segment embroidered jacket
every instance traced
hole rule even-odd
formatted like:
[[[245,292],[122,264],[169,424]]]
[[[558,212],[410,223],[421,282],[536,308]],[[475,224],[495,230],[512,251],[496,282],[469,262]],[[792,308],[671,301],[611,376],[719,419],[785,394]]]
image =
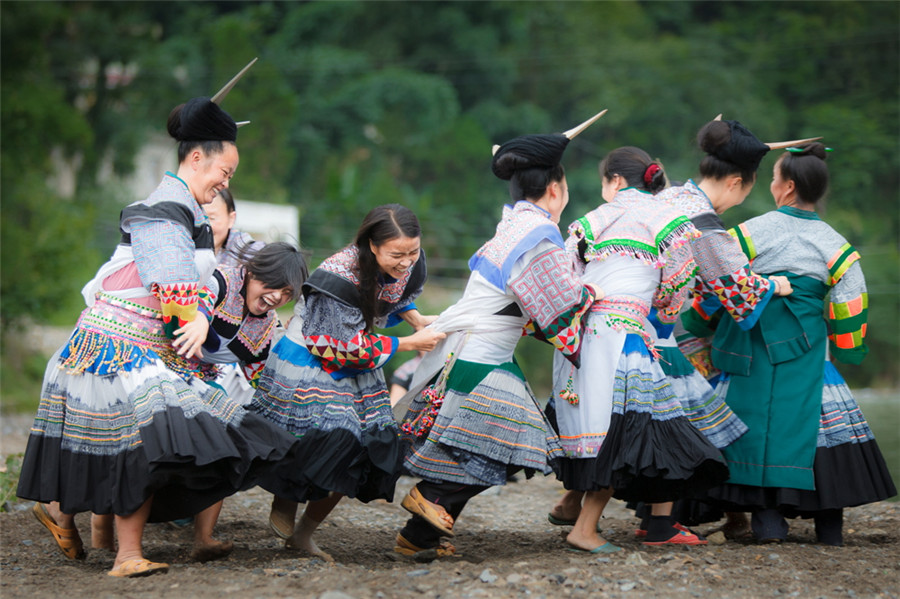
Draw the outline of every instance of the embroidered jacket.
[[[303,342],[306,348],[320,363],[322,368],[334,376],[340,373],[351,376],[359,371],[381,368],[397,350],[397,338],[372,332],[365,332],[365,320],[359,307],[358,250],[353,244],[325,260],[303,285],[305,304],[301,311]],[[417,262],[398,280],[383,276],[378,294],[376,327],[392,326],[400,321],[397,314],[415,307],[413,300],[421,293],[427,275],[424,251]]]
[[[225,266],[219,265],[208,285],[209,301],[201,303],[201,310],[211,315],[210,332],[203,348],[203,362],[219,364],[239,362],[247,380],[255,387],[269,352],[278,322],[274,309],[260,316],[245,311],[246,285],[246,272],[243,266]]]
[[[469,267],[501,292],[510,291],[516,300],[509,314],[515,316],[523,313],[529,317],[525,332],[549,342],[569,359],[577,364],[580,349],[582,320],[594,301],[595,291],[592,287],[583,285],[575,274],[565,250],[558,226],[550,220],[549,213],[529,201],[523,200],[513,205],[504,206],[502,219],[497,227],[495,235],[478,250],[469,261]],[[514,269],[515,264],[527,256],[528,261],[520,272]]]
[[[123,209],[120,216],[121,246],[130,248],[141,281],[146,289],[159,299],[166,331],[169,336],[177,329],[195,318],[202,286],[208,279],[215,267],[212,232],[205,213],[193,197],[184,181],[167,172],[159,187],[144,201],[132,204]]]
[[[867,327],[868,297],[864,276],[859,263],[860,255],[844,238],[812,212],[789,207],[783,207],[749,220],[730,231],[755,270],[766,273],[785,272],[797,275],[813,277],[831,288],[827,311],[831,355],[844,362],[859,364],[868,351],[864,341]]]
[[[774,294],[774,285],[766,278],[755,274],[734,239],[728,235],[725,226],[713,209],[708,197],[691,179],[684,186],[665,189],[656,196],[671,204],[686,214],[702,235],[690,242],[698,270],[699,280],[696,285],[693,306],[695,313],[708,322],[717,311],[724,309],[742,329],[747,330],[755,324],[762,310]]]
[[[566,248],[581,266],[594,260],[603,260],[613,255],[629,256],[660,270],[660,282],[650,305],[636,304],[631,297],[619,296],[605,297],[595,306],[595,310],[603,313],[612,328],[629,330],[642,336],[650,349],[653,345],[644,325],[652,307],[656,309],[658,321],[667,324],[674,323],[688,292],[688,285],[696,274],[696,268],[688,243],[700,236],[691,221],[677,210],[660,203],[650,194],[633,188],[626,188],[619,191],[612,202],[601,205],[570,225]]]

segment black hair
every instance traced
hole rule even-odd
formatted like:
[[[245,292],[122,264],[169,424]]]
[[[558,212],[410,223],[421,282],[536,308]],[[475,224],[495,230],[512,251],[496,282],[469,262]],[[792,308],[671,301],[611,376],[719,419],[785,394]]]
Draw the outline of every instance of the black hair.
[[[599,166],[600,175],[608,181],[615,175],[623,176],[629,186],[655,194],[665,188],[666,184],[665,172],[660,163],[654,160],[642,149],[632,146],[624,146],[611,151],[601,162]]]
[[[800,151],[789,151],[784,153],[777,164],[781,178],[785,181],[794,181],[797,196],[805,203],[816,203],[824,197],[828,189],[829,177],[828,169],[825,163],[826,155],[825,145],[815,142],[796,148]]]
[[[564,167],[560,164],[550,168],[544,168],[538,167],[515,171],[510,179],[509,187],[511,200],[515,202],[523,199],[538,200],[544,195],[549,185],[553,182],[561,182],[565,175]]]
[[[226,205],[229,214],[236,212],[234,198],[231,192],[226,188],[222,188],[218,193],[218,194]]]
[[[714,120],[703,126],[697,134],[697,141],[699,148],[707,154],[701,161],[699,168],[701,179],[710,178],[716,180],[720,180],[733,175],[739,175],[742,180],[742,187],[755,184],[758,165],[746,164],[742,165],[720,158],[716,154],[733,144],[732,133],[732,125],[727,121],[718,121]]]
[[[290,288],[294,299],[300,297],[302,285],[308,277],[308,269],[305,259],[298,248],[287,242],[273,242],[265,244],[251,241],[234,251],[239,261],[246,270],[248,275],[259,281],[266,287],[270,289],[279,289]]]
[[[204,154],[208,156],[217,155],[224,151],[226,141],[220,140],[206,140],[202,141],[181,139],[182,123],[181,114],[186,104],[181,104],[172,109],[167,121],[167,131],[169,135],[178,141],[178,151],[177,155],[179,164],[183,162],[194,149],[199,147]],[[229,141],[228,143],[235,144]]]
[[[373,208],[365,217],[356,235],[354,242],[358,249],[358,270],[357,274],[360,286],[360,306],[365,322],[365,330],[371,332],[376,313],[377,299],[380,278],[378,265],[369,243],[377,247],[387,242],[401,237],[416,238],[420,237],[420,227],[418,219],[411,210],[399,204],[387,204]]]

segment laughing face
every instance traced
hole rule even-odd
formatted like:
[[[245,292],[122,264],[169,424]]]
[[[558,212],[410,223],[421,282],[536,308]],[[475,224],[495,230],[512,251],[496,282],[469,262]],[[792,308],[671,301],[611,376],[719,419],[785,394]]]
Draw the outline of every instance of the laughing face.
[[[370,248],[382,273],[396,279],[400,278],[417,262],[420,252],[420,237],[413,238],[402,236],[385,242],[378,246],[370,242]]]
[[[245,304],[249,312],[257,316],[262,316],[271,310],[280,308],[293,298],[292,288],[288,287],[277,289],[273,289],[266,287],[264,283],[256,279],[251,275],[248,279],[246,289],[246,295]]]
[[[239,162],[238,148],[233,144],[228,142],[223,142],[223,151],[217,154],[207,154],[196,148],[190,156],[191,180],[187,182],[190,190],[199,204],[204,205],[212,202],[220,190],[227,188],[231,179],[235,172]]]

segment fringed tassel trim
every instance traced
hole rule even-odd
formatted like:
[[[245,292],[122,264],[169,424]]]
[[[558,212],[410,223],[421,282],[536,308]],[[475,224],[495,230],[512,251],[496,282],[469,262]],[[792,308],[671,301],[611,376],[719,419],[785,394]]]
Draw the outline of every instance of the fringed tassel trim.
[[[129,340],[113,338],[100,332],[82,329],[78,329],[73,334],[61,355],[60,368],[72,374],[80,374],[87,372],[100,376],[113,375],[121,371],[127,372],[153,362],[158,356],[151,347],[138,345]]]
[[[660,258],[655,248],[638,242],[634,242],[624,239],[617,240],[596,244],[586,250],[584,258],[587,262],[603,260],[609,257],[617,255],[636,259],[657,269],[662,268],[665,264],[665,260]]]
[[[702,235],[686,217],[679,217],[667,225],[657,236],[657,246],[662,253],[667,253],[673,250],[681,247],[693,240],[698,238]]]
[[[601,315],[607,325],[615,331],[631,333],[638,335],[644,342],[649,352],[653,355],[654,359],[659,360],[661,356],[660,352],[655,346],[652,339],[639,321],[625,316],[606,313]]]
[[[221,372],[217,365],[185,358],[184,356],[178,355],[174,348],[167,346],[158,350],[158,355],[167,367],[186,382],[190,382],[193,379],[198,378],[205,382],[211,382],[216,380]]]

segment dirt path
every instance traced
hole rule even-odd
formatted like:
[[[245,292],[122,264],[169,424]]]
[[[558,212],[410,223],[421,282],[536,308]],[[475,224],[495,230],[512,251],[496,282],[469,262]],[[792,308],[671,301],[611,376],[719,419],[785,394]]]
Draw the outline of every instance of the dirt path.
[[[266,526],[270,495],[256,488],[227,499],[216,534],[235,540],[236,550],[225,560],[203,564],[188,562],[191,532],[160,524],[148,526],[144,542],[147,558],[173,564],[168,574],[129,580],[111,579],[105,573],[113,563],[111,552],[91,550],[83,563],[65,560],[50,537],[29,513],[30,502],[15,505],[12,512],[0,514],[0,595],[5,599],[24,597],[157,598],[205,597],[356,599],[424,597],[622,597],[728,598],[749,597],[900,597],[900,504],[885,502],[846,511],[844,548],[817,546],[811,522],[793,520],[788,541],[781,545],[759,545],[734,542],[693,548],[645,548],[632,536],[636,522],[621,502],[612,502],[603,521],[604,535],[627,550],[607,558],[567,552],[562,535],[565,530],[547,523],[546,513],[562,491],[555,480],[541,477],[490,490],[472,500],[458,523],[455,542],[461,556],[422,564],[395,556],[392,550],[394,536],[407,515],[397,504],[343,501],[317,534],[317,543],[336,558],[335,564],[301,557],[286,551]],[[21,451],[29,422],[14,422],[4,418],[2,452]],[[76,517],[84,538],[89,538],[87,514]],[[397,491],[398,500],[414,481],[403,477]]]

